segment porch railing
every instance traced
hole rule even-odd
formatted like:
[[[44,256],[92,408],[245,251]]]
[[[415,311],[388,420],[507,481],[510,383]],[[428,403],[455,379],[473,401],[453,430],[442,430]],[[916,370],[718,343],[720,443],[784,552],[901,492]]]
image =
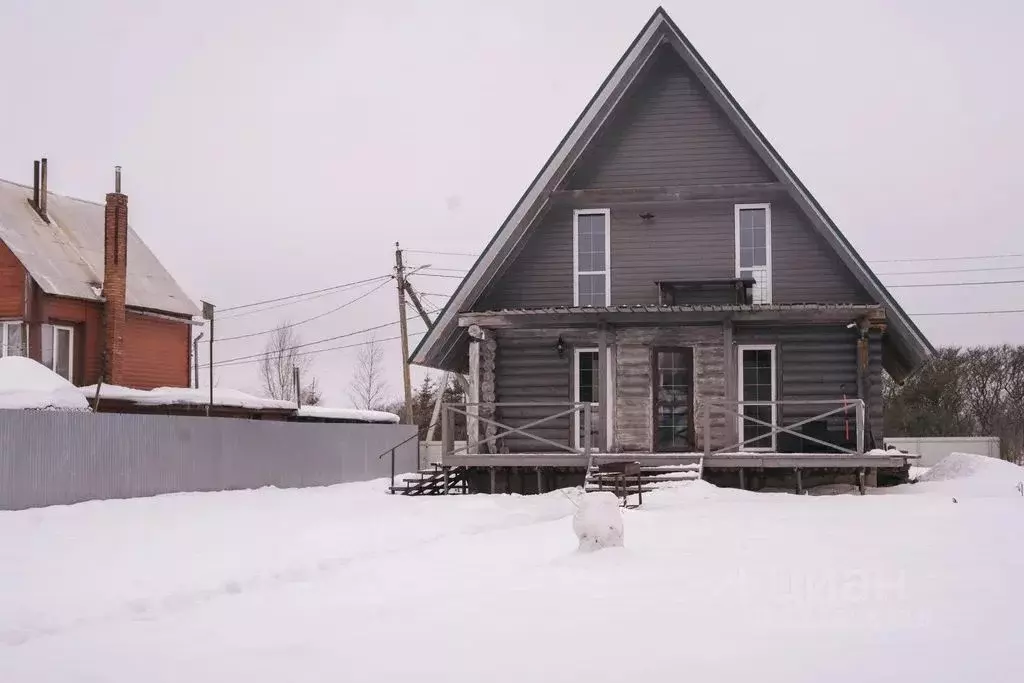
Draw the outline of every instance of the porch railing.
[[[466,454],[478,454],[484,446],[492,444],[496,446],[502,438],[512,435],[518,435],[552,447],[556,451],[586,457],[589,468],[594,451],[593,436],[593,421],[595,404],[587,402],[505,402],[501,403],[443,403],[441,409],[442,464],[447,456]],[[574,430],[581,428],[580,446],[570,445],[575,439],[569,438],[570,444],[546,438],[529,430],[565,417],[569,418]],[[497,413],[500,408],[550,409],[553,413],[520,425],[512,425],[495,419],[492,415]],[[467,438],[465,447],[456,448],[454,422],[457,415],[465,416],[467,426]],[[479,425],[493,425],[496,431],[491,435],[481,438]]]
[[[850,455],[865,453],[865,402],[861,399],[855,399],[747,401],[740,402],[723,399],[708,398],[704,400],[702,408],[703,442],[705,458],[720,453],[742,451],[750,444],[766,440],[776,446],[776,435],[784,434]],[[806,425],[835,416],[849,417],[851,411],[855,418],[855,450],[795,430]],[[812,407],[833,407],[810,417],[804,418],[787,425],[780,424],[777,419],[770,422],[745,412],[744,408],[750,406],[771,406],[774,413],[778,407],[795,406]],[[711,421],[713,409],[726,414],[727,424],[726,434],[731,435],[732,431],[728,427],[729,422],[735,420],[739,440],[726,446],[713,449]],[[746,423],[768,429],[759,431],[756,435],[743,439],[743,427]],[[754,446],[753,450],[766,450]]]

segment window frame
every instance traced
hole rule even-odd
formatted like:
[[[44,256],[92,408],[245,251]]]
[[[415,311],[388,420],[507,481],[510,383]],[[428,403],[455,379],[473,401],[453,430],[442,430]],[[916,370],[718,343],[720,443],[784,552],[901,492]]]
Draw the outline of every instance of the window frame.
[[[70,324],[52,323],[47,323],[51,328],[51,342],[52,356],[50,370],[57,374],[57,348],[58,331],[65,330],[69,332],[69,351],[68,366],[69,376],[65,378],[73,384],[75,375],[75,326]]]
[[[735,277],[742,277],[741,270],[750,270],[750,268],[741,268],[741,256],[740,215],[743,210],[750,210],[763,209],[765,213],[765,248],[766,252],[765,267],[767,274],[767,282],[765,288],[767,300],[759,303],[766,305],[773,304],[773,276],[772,253],[772,209],[770,203],[734,204]]]
[[[696,448],[695,417],[696,405],[696,380],[695,376],[696,350],[694,346],[680,346],[653,346],[651,357],[652,427],[652,452],[661,453],[686,452],[693,452]],[[659,408],[662,404],[658,397],[661,386],[659,353],[682,352],[687,353],[689,364],[688,371],[689,379],[688,448],[685,452],[661,447],[658,440],[659,419]]]
[[[28,340],[29,327],[25,324],[23,320],[9,319],[11,320],[0,320],[0,357],[6,357],[10,355],[7,350],[8,348],[8,327],[20,327],[23,338],[22,343],[24,350],[23,357],[29,357],[29,338]]]
[[[585,353],[594,353],[597,357],[598,369],[602,371],[600,377],[603,386],[597,388],[599,401],[591,402],[592,406],[600,405],[601,400],[608,402],[609,407],[606,434],[610,444],[612,440],[611,433],[614,421],[614,411],[610,408],[614,405],[610,386],[611,382],[612,358],[610,352],[603,369],[601,365],[600,347],[581,346],[573,348],[571,373],[572,399],[573,403],[580,403],[580,354]],[[583,414],[579,411],[574,411],[572,418],[573,447],[581,449],[582,445],[580,438],[582,426],[579,422]],[[592,411],[592,429],[599,427],[600,413]],[[592,442],[592,446],[599,451],[605,450],[605,445],[597,443],[596,434]]]
[[[605,306],[611,306],[611,251],[610,234],[611,230],[610,209],[575,209],[573,215],[573,306],[580,307],[580,298],[579,283],[581,275],[605,275]],[[605,269],[601,271],[579,271],[579,217],[600,215],[604,217],[605,227]]]
[[[745,421],[743,417],[744,393],[744,370],[743,357],[744,351],[770,351],[771,367],[771,422],[774,427],[778,427],[778,404],[773,402],[778,401],[778,372],[776,344],[742,344],[737,346],[737,414],[737,429],[738,439],[741,443],[740,447],[742,452],[772,452],[777,451],[777,440],[778,432],[774,432],[770,435],[771,441],[771,447],[750,446],[741,442],[745,441],[744,429]]]

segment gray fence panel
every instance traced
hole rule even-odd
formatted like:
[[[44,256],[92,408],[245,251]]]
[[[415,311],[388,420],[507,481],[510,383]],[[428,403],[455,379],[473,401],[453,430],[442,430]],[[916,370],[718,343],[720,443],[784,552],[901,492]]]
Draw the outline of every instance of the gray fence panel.
[[[102,499],[140,497],[176,492],[245,489],[273,486],[284,488],[319,486],[389,477],[391,470],[390,449],[395,448],[395,473],[402,474],[418,469],[418,444],[415,426],[389,424],[299,423],[198,417],[0,410],[0,508],[9,510]]]

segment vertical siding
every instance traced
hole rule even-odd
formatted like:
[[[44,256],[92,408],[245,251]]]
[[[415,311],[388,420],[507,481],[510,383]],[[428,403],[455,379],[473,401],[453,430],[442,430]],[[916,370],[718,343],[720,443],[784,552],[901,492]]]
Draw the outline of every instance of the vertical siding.
[[[164,320],[129,312],[126,319],[124,347],[124,370],[125,384],[133,388],[146,389],[161,387],[189,387],[190,327],[186,324]]]
[[[626,99],[570,175],[568,185],[573,188],[612,188],[669,185],[695,185],[742,182],[763,182],[773,180],[771,173],[753,150],[734,129],[725,115],[712,100],[698,80],[671,48],[663,46],[645,72],[627,95]]]
[[[761,327],[737,325],[735,332],[735,344],[776,344],[777,399],[782,400],[792,399],[834,400],[857,397],[857,366],[856,333],[840,324],[830,325],[794,325],[783,327]],[[881,376],[880,337],[871,340],[871,356],[877,358],[870,364],[869,401],[876,392],[880,400],[872,401],[871,411],[872,431],[881,435],[881,405],[880,396]],[[826,411],[826,407],[810,406],[784,406],[780,411],[780,417],[786,425]],[[842,417],[832,417],[829,424],[831,430],[844,429]],[[851,436],[854,432],[855,415],[850,411]]]
[[[657,303],[658,294],[654,281],[735,277],[735,235],[733,202],[670,205],[658,207],[655,220],[645,224],[639,217],[636,207],[611,209],[611,242],[612,302],[616,304]],[[773,300],[777,303],[870,303],[870,297],[836,255],[789,200],[772,203]],[[539,221],[518,254],[474,310],[565,305],[573,304],[572,208],[555,208]],[[693,290],[679,303],[723,303],[731,300],[731,293],[723,289]]]
[[[11,318],[21,318],[24,311],[25,283],[25,271],[21,263],[5,244],[0,240],[0,317]]]
[[[414,425],[317,424],[174,416],[73,413],[57,411],[0,411],[0,511],[72,503],[95,499],[127,498],[185,491],[211,491],[258,488],[264,486],[295,487],[318,486],[388,477],[391,469],[391,457],[378,455],[405,441],[396,452],[396,474],[414,471],[418,464]]]

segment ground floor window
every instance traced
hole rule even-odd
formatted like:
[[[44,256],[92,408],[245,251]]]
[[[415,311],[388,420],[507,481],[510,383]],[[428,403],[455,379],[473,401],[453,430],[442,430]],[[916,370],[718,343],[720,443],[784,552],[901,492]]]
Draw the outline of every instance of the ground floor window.
[[[655,451],[687,451],[693,449],[693,412],[692,407],[693,385],[693,348],[654,349],[654,407]]]
[[[42,364],[69,381],[73,381],[74,363],[74,328],[66,325],[48,325],[42,325]]]
[[[739,346],[738,352],[739,382],[739,411],[742,416],[739,420],[739,432],[745,443],[740,450],[774,450],[777,442],[769,427],[745,418],[752,418],[771,425],[777,424],[776,388],[775,347],[771,345]]]
[[[27,331],[25,325],[20,321],[5,321],[0,324],[0,357],[13,356],[28,356]]]
[[[577,348],[574,355],[574,401],[578,403],[591,403],[591,442],[594,447],[598,447],[600,410],[599,406],[601,394],[600,388],[599,355],[599,349]],[[582,413],[576,412],[574,419],[574,431],[575,447],[579,448],[583,446],[584,427]]]

